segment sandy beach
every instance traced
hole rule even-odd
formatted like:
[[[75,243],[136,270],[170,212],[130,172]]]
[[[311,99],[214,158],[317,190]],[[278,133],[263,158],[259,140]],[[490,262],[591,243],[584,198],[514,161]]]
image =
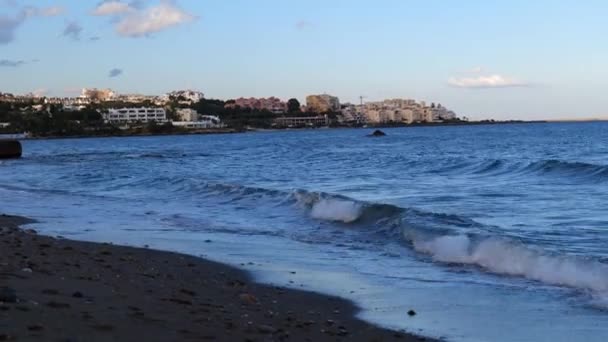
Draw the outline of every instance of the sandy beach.
[[[355,318],[357,308],[349,302],[337,298],[311,293],[257,284],[244,272],[225,265],[189,256],[152,250],[66,240],[37,235],[35,231],[19,228],[28,219],[10,216],[0,216],[0,341],[265,341],[430,341],[428,339],[376,327]],[[403,312],[403,320],[416,319]]]

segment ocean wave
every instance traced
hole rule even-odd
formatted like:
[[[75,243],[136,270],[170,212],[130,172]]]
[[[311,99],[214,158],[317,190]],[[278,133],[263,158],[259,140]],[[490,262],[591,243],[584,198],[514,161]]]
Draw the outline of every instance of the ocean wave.
[[[281,209],[294,208],[311,219],[335,224],[336,230],[347,226],[351,231],[364,233],[364,240],[373,239],[380,246],[389,242],[400,241],[403,245],[446,267],[468,265],[493,274],[524,278],[550,285],[561,286],[591,292],[596,303],[607,303],[608,293],[608,265],[599,260],[582,258],[573,255],[550,253],[533,244],[504,236],[499,227],[486,226],[469,218],[452,214],[434,213],[382,203],[361,201],[341,195],[297,189],[293,190],[281,190],[233,184],[211,182],[188,179],[173,179],[160,177],[149,179],[139,185],[147,187],[158,186],[158,182],[163,182],[171,191],[192,196],[205,196],[223,203],[247,204],[256,207],[263,204]],[[24,190],[14,188],[0,187],[9,190]]]
[[[312,218],[321,220],[346,223],[365,222],[372,222],[391,217],[402,212],[406,209],[388,204],[372,203],[359,201],[343,196],[330,194],[319,192],[311,192],[303,190],[295,190],[290,195],[298,204],[308,210]]]
[[[474,162],[458,162],[453,165],[445,166],[432,172],[443,174],[460,174],[475,176],[518,176],[527,175],[564,177],[603,181],[608,180],[608,165],[603,165],[590,163],[567,161],[552,159],[528,162],[522,161],[489,160]]]
[[[590,290],[600,297],[608,295],[608,265],[596,261],[570,256],[550,254],[540,249],[524,245],[507,239],[496,237],[488,237],[475,239],[465,235],[449,235],[430,238],[419,238],[414,235],[405,233],[404,237],[410,242],[416,251],[428,255],[435,261],[447,264],[457,264],[474,265],[494,274],[522,277],[551,285],[564,286],[584,290]]]

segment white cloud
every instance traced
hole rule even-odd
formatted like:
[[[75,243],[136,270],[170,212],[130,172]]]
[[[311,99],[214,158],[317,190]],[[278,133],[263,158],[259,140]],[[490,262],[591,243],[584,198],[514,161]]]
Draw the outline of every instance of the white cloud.
[[[448,80],[448,84],[454,87],[465,88],[495,88],[518,87],[522,87],[530,85],[525,82],[509,77],[504,76],[497,74],[493,74],[491,75],[481,75],[473,77],[453,77]]]
[[[93,10],[92,14],[98,16],[111,16],[116,18],[115,24],[115,30],[119,35],[127,37],[137,37],[146,36],[155,33],[196,20],[196,16],[186,12],[177,6],[175,1],[171,0],[162,0],[157,4],[147,8],[143,8],[143,2],[139,1],[126,2],[118,0],[109,0],[101,3]]]
[[[195,20],[196,17],[180,9],[171,1],[164,0],[160,4],[127,16],[118,22],[116,26],[116,30],[120,35],[134,37],[145,36],[154,33]]]
[[[130,4],[115,0],[108,0],[110,1],[105,1],[99,4],[92,13],[93,15],[98,16],[114,16],[126,14],[136,10]]]

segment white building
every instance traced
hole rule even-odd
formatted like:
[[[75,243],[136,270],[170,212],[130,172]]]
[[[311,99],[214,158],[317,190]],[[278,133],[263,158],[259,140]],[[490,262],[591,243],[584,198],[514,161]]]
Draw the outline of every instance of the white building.
[[[199,117],[199,115],[197,111],[189,108],[180,108],[176,110],[177,117],[179,118],[179,121],[188,122],[193,122],[198,121]]]
[[[175,121],[171,124],[176,127],[180,127],[192,129],[207,129],[220,128],[224,128],[225,126],[221,121],[219,117],[215,116],[207,115],[202,115],[195,121]]]
[[[390,99],[378,102],[369,102],[363,105],[357,107],[366,117],[368,122],[377,124],[392,123],[403,123],[410,124],[416,122],[439,122],[456,118],[456,114],[439,105],[435,106],[433,103],[429,108],[424,102],[417,103],[415,100],[407,99]]]
[[[106,122],[113,123],[146,123],[151,121],[160,122],[167,122],[167,117],[165,109],[161,108],[143,108],[131,108],[109,109],[108,112],[103,114],[103,117]]]
[[[177,99],[181,97],[190,103],[195,103],[200,102],[203,98],[204,100],[204,93],[200,92],[201,91],[187,90],[181,90],[177,91],[173,91],[166,94],[164,96],[167,100],[171,98],[175,98]]]

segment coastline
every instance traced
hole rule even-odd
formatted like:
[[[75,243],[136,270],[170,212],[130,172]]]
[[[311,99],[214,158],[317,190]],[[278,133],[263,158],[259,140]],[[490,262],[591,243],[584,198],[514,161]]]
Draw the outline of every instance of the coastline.
[[[331,127],[327,126],[317,127],[296,127],[274,128],[253,128],[240,130],[231,128],[227,129],[194,130],[190,131],[176,131],[157,133],[152,133],[148,132],[142,133],[109,134],[91,135],[59,135],[37,136],[28,136],[18,140],[45,140],[68,139],[108,138],[135,137],[175,136],[198,135],[218,135],[261,132],[297,131],[314,130],[337,129],[365,129],[369,130],[378,129],[401,128],[432,127],[441,127],[480,126],[487,125],[491,126],[498,125],[542,124],[552,123],[552,121],[538,120],[540,121],[482,121],[431,123],[397,124],[392,125],[388,124],[384,124],[363,126],[339,126]],[[600,122],[601,120],[596,121],[554,121],[563,123],[578,122]]]
[[[342,299],[319,294],[255,283],[247,273],[226,265],[187,255],[139,248],[75,241],[38,235],[34,231],[18,227],[33,221],[25,218],[2,215],[0,219],[0,261],[0,318],[0,341],[105,341],[109,340],[120,341],[142,340],[153,341],[378,341],[432,341],[431,339],[377,327],[355,317],[359,309],[352,303]],[[404,311],[403,320],[413,319]]]

